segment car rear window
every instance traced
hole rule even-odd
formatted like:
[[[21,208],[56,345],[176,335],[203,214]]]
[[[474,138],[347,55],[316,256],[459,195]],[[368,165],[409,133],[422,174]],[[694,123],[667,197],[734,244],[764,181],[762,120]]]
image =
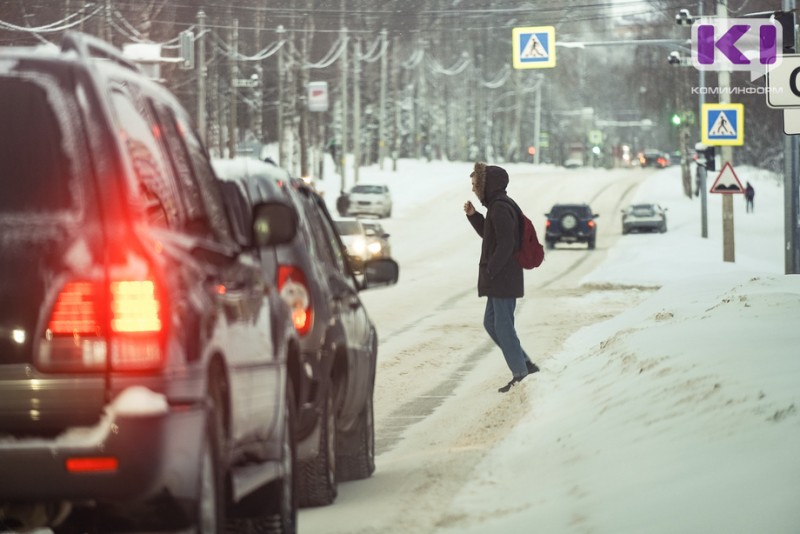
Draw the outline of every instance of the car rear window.
[[[557,205],[552,208],[550,213],[552,217],[557,217],[566,213],[573,213],[581,217],[591,217],[591,211],[588,206],[580,205]]]
[[[47,213],[69,209],[76,198],[71,194],[73,178],[70,171],[73,167],[65,151],[64,130],[43,86],[37,83],[19,78],[0,78],[0,102],[7,103],[0,108],[0,177],[3,193],[0,197],[0,213],[34,212]]]
[[[374,185],[357,185],[352,188],[351,192],[361,194],[384,194],[384,186]]]
[[[655,209],[651,206],[635,206],[632,210],[633,214],[637,216],[651,216],[655,215]]]

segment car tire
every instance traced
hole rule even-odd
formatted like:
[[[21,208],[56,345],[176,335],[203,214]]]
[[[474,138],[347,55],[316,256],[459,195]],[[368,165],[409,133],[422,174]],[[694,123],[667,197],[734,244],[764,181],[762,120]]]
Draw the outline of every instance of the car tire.
[[[629,233],[629,230],[627,228],[623,227],[622,230],[622,235],[625,235]]]
[[[339,481],[359,480],[369,478],[375,470],[374,416],[373,405],[373,395],[370,391],[364,406],[352,431],[346,434],[340,434],[339,447],[339,453],[337,457],[337,477]]]
[[[596,246],[595,239],[593,236],[587,243],[588,247],[588,249],[593,250],[594,250]]]
[[[331,383],[327,389],[328,390],[320,415],[319,453],[316,457],[299,463],[297,472],[298,486],[299,507],[322,506],[333,503],[337,495],[336,419],[334,407],[333,384]]]
[[[555,243],[553,240],[546,240],[546,247],[551,250],[554,249]]]

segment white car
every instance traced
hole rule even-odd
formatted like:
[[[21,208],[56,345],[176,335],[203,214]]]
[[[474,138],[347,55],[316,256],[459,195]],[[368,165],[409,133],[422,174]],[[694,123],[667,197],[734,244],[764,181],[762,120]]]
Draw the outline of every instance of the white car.
[[[351,188],[349,195],[349,204],[347,210],[347,216],[366,215],[374,215],[380,217],[390,217],[392,210],[392,199],[387,185],[381,184],[358,184]]]
[[[352,266],[355,272],[360,272],[364,262],[370,259],[371,255],[368,249],[367,236],[364,227],[358,219],[347,217],[348,218],[333,219],[336,229],[340,236],[350,258]]]
[[[622,233],[623,235],[633,232],[639,232],[643,231],[650,232],[658,232],[663,233],[667,231],[667,220],[666,211],[668,210],[655,203],[644,203],[640,204],[632,204],[622,211]]]
[[[391,248],[389,240],[390,235],[386,232],[380,222],[373,220],[362,220],[361,223],[365,231],[367,242],[367,248],[371,258],[386,257],[391,257]]]

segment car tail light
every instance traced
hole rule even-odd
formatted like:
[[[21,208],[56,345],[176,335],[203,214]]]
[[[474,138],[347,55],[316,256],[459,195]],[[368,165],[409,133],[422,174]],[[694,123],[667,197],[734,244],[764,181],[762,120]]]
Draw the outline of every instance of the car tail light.
[[[590,229],[596,228],[595,227],[596,224],[594,220],[589,220],[587,224]]]
[[[293,324],[300,336],[304,335],[308,333],[313,323],[313,310],[311,302],[310,293],[305,275],[301,269],[292,265],[280,265],[278,271],[278,288],[281,296],[290,307],[292,320]]]
[[[89,473],[116,472],[118,468],[118,459],[114,457],[72,457],[66,459],[65,465],[68,472],[76,474],[81,473]]]
[[[129,370],[143,371],[157,369],[163,364],[163,318],[165,314],[162,297],[159,293],[157,284],[152,280],[116,280],[106,285],[98,281],[69,281],[62,289],[57,297],[39,350],[37,363],[44,369],[52,371],[101,371],[109,368],[122,371]]]
[[[547,219],[546,222],[546,228],[549,228],[550,227],[552,223],[550,219]]]

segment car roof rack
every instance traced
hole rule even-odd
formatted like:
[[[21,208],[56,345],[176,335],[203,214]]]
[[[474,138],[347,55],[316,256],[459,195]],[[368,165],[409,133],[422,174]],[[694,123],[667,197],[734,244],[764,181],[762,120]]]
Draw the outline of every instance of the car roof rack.
[[[65,52],[73,50],[81,57],[88,60],[94,58],[104,59],[113,61],[119,65],[140,74],[141,70],[136,63],[124,56],[120,50],[112,45],[98,38],[84,33],[71,31],[66,33],[62,42],[61,50]]]

